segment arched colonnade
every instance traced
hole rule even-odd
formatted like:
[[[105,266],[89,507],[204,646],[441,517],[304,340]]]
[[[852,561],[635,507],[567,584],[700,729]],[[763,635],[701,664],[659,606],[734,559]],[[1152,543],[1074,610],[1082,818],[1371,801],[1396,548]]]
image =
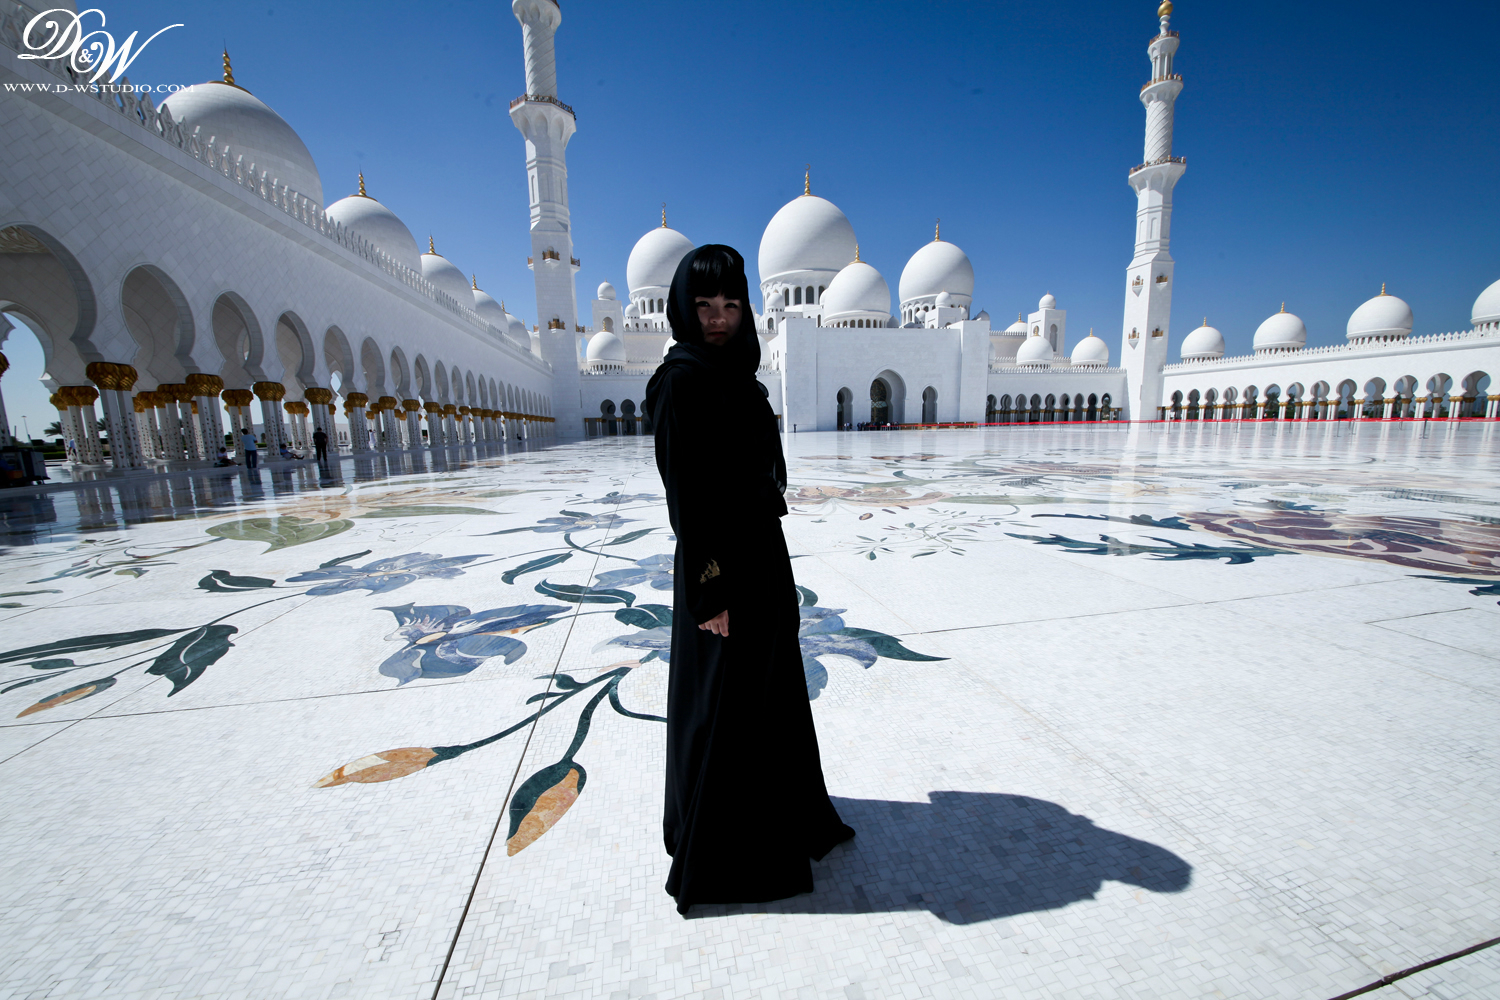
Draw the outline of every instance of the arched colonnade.
[[[17,223],[0,225],[0,313],[16,318],[36,334],[44,357],[43,382],[52,392],[70,462],[139,469],[165,463],[214,460],[229,434],[257,429],[272,460],[284,445],[310,455],[313,432],[322,428],[331,443],[355,452],[479,445],[551,435],[550,398],[537,388],[514,384],[462,356],[492,352],[456,349],[447,359],[431,347],[443,338],[383,331],[352,333],[337,321],[311,323],[294,303],[252,302],[233,287],[187,293],[163,264],[139,262],[114,280],[91,277],[74,254],[41,226]],[[499,368],[499,350],[484,367]],[[342,429],[335,419],[341,406],[346,419]],[[0,354],[0,375],[9,366]]]
[[[1423,377],[1405,373],[1387,380],[1377,376],[1361,384],[1352,377],[1332,382],[1323,379],[1308,385],[1295,381],[1289,384],[1229,386],[1173,391],[1159,409],[1158,420],[1268,420],[1307,421],[1349,419],[1459,419],[1500,417],[1500,394],[1494,393],[1490,373],[1476,369],[1458,377],[1438,371]]]

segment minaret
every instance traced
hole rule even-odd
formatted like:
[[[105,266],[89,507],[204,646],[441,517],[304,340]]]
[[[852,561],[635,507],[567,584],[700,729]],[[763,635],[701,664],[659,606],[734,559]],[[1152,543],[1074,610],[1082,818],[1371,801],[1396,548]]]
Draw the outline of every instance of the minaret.
[[[1144,162],[1129,173],[1128,182],[1138,195],[1135,253],[1127,272],[1121,355],[1127,375],[1126,420],[1156,420],[1163,395],[1162,367],[1167,360],[1173,262],[1169,252],[1172,191],[1185,170],[1185,159],[1172,156],[1174,103],[1183,86],[1181,76],[1173,73],[1173,61],[1179,42],[1177,32],[1168,29],[1173,4],[1167,0],[1159,6],[1160,32],[1148,45],[1153,77],[1139,93],[1146,110]]]
[[[574,438],[582,435],[575,279],[579,266],[573,252],[567,190],[566,147],[577,128],[574,110],[557,98],[554,36],[562,16],[556,0],[513,0],[512,11],[522,27],[525,58],[526,92],[511,102],[510,116],[526,140],[532,254],[529,266],[534,270],[541,355],[553,367],[553,413],[558,437]]]

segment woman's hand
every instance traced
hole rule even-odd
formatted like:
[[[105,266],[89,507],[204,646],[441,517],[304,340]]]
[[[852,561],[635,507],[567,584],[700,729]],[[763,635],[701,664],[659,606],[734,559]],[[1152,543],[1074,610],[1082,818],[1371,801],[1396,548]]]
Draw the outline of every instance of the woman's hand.
[[[726,609],[710,620],[697,626],[702,630],[708,630],[720,636],[727,637],[729,633],[728,622],[728,611]]]

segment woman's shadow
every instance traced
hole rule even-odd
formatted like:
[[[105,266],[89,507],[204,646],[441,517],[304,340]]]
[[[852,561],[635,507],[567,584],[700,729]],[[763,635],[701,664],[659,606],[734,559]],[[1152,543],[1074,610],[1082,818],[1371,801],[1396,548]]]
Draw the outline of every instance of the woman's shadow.
[[[838,847],[814,867],[815,891],[771,904],[695,905],[688,915],[693,918],[743,912],[860,913],[927,910],[948,923],[967,924],[1062,907],[1095,897],[1105,880],[1122,882],[1156,892],[1179,892],[1190,886],[1192,866],[1162,847],[1096,826],[1092,821],[1051,802],[1018,795],[941,791],[929,793],[930,803],[833,798],[842,819],[858,831],[854,840]]]

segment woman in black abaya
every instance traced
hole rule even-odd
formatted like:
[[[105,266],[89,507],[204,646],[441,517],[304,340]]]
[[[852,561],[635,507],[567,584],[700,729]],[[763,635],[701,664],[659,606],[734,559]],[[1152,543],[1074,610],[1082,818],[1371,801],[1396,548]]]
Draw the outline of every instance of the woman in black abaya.
[[[707,245],[689,253],[678,266],[671,289],[667,315],[676,341],[650,382],[645,400],[655,428],[656,456],[677,541],[669,689],[664,840],[673,861],[666,887],[683,914],[694,903],[760,902],[784,898],[813,889],[810,863],[855,834],[836,813],[826,792],[798,643],[799,603],[779,518],[785,515],[785,466],[773,412],[755,375],[761,357],[741,254],[724,245]]]

